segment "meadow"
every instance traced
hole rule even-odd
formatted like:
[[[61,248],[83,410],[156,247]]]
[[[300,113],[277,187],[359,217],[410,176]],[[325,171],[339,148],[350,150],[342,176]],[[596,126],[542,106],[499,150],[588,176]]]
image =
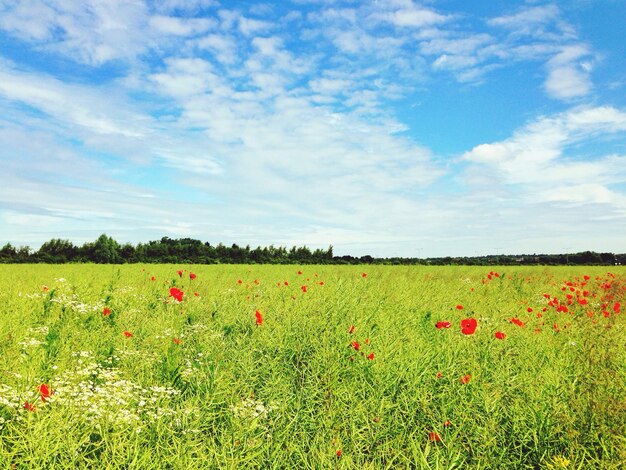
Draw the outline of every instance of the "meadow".
[[[186,468],[524,469],[619,469],[626,464],[626,270],[621,267],[509,267],[269,266],[87,265],[0,265],[0,468]]]

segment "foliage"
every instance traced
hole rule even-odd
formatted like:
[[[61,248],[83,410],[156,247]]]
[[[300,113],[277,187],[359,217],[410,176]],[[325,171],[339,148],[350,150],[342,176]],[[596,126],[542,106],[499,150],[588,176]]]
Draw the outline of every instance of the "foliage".
[[[84,243],[81,247],[75,246],[70,240],[53,239],[43,244],[35,253],[28,247],[15,248],[8,242],[0,251],[0,263],[60,263],[89,262],[101,264],[146,263],[225,264],[346,264],[351,265],[368,264],[402,265],[466,265],[489,266],[534,265],[626,265],[626,254],[598,253],[588,251],[574,254],[530,255],[506,255],[473,257],[407,258],[396,257],[386,258],[375,258],[369,255],[358,257],[348,255],[334,256],[332,244],[325,250],[319,248],[312,250],[305,246],[288,248],[272,246],[251,248],[249,245],[242,247],[236,244],[227,247],[221,243],[214,246],[209,243],[189,238],[175,239],[164,237],[157,241],[139,243],[135,246],[129,243],[122,245],[112,238],[103,233],[95,242]]]

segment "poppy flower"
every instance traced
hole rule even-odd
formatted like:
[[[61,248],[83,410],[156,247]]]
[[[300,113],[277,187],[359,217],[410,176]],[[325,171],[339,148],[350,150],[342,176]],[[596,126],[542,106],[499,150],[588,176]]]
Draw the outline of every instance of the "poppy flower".
[[[298,275],[302,275],[304,273],[302,271],[298,271],[297,273]]]
[[[243,281],[240,279],[238,279],[237,283],[240,284],[242,284]]]
[[[360,349],[360,343],[356,341],[353,341],[351,344],[352,347],[357,351],[361,350]]]
[[[460,379],[461,384],[467,384],[469,383],[471,379],[471,375],[469,374],[463,375]]]
[[[355,326],[353,325],[351,325],[348,332],[350,333],[348,334],[353,334],[355,330]]]
[[[175,299],[179,302],[182,302],[183,300],[184,293],[180,289],[173,287],[169,289],[169,295]]]
[[[193,280],[197,278],[195,277],[197,277],[195,273],[191,272],[189,274],[190,280]]]
[[[529,313],[533,312],[533,308],[532,307],[528,307],[527,310],[528,314]]]
[[[183,271],[184,270],[177,270],[177,275],[178,273],[179,277],[182,277]]]
[[[301,288],[302,292],[306,293],[308,288],[306,287],[308,286],[305,285],[301,286]]]
[[[440,436],[435,432],[430,432],[429,435],[429,440],[432,442],[440,442],[441,440]]]
[[[125,337],[129,338],[133,336],[133,334],[132,333],[128,331],[124,331],[123,333]]]
[[[440,321],[436,323],[436,328],[439,329],[450,328],[451,326],[451,322],[445,321]]]
[[[516,318],[512,318],[511,317],[510,322],[517,325],[521,327],[523,327],[526,325],[520,319]]]
[[[367,277],[367,273],[362,273],[362,277],[365,278]]]
[[[466,335],[470,335],[474,333],[476,329],[477,325],[477,322],[475,318],[468,318],[470,319],[465,319],[461,321],[462,333]]]
[[[258,310],[256,310],[255,314],[257,327],[258,326],[261,326],[263,322],[263,317],[260,311]]]
[[[502,340],[504,340],[506,336],[507,335],[503,332],[497,331],[499,332],[495,332],[495,338]]]
[[[43,285],[42,288],[43,292],[47,292],[49,291],[49,287],[45,285]]]
[[[451,421],[449,420],[447,420],[443,423],[444,427],[449,427],[451,425]]]
[[[199,297],[200,294],[198,292],[194,292],[194,296],[197,297]]]
[[[438,373],[437,371],[436,378],[439,379],[443,378],[443,373],[439,371]]]
[[[289,286],[289,285],[288,281],[284,281],[283,285],[284,283],[284,286]]]
[[[456,305],[456,309],[461,310],[465,308],[461,305]]]
[[[173,338],[173,340],[172,340],[174,344],[179,345],[182,343],[181,339],[177,338]]]
[[[36,408],[37,407],[33,404],[28,403],[30,402],[24,402],[23,406],[24,408],[25,409],[30,412],[34,412]]]
[[[620,302],[616,302],[615,304],[614,302],[613,310],[615,314],[619,314],[620,312],[621,306]]]
[[[370,353],[367,357],[368,360],[374,360],[374,353]]]
[[[107,317],[108,316],[111,314],[111,309],[107,307],[104,307],[103,310],[103,316]]]
[[[156,277],[155,276],[151,276],[151,281],[156,281]]]
[[[49,385],[45,384],[41,384],[38,388],[39,392],[41,396],[41,400],[45,402],[45,400],[51,396],[53,392]]]
[[[336,452],[336,457],[339,458],[342,456],[342,450],[340,449],[339,448]]]

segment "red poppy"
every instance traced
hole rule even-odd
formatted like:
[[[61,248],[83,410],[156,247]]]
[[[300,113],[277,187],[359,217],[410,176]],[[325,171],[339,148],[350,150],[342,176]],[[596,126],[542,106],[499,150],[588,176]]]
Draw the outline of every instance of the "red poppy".
[[[441,440],[440,436],[435,432],[430,432],[429,435],[429,440],[432,442],[440,442]]]
[[[438,379],[444,378],[443,377],[443,373],[441,372],[437,372],[436,377]]]
[[[351,325],[348,332],[350,333],[348,334],[353,334],[355,330],[355,326],[353,325]]]
[[[199,297],[200,294],[198,292],[194,292],[194,296],[197,297]]]
[[[463,384],[467,384],[469,383],[471,379],[471,375],[470,374],[466,374],[460,378],[460,382]]]
[[[191,272],[189,274],[190,279],[193,280],[197,278],[195,277],[197,277],[195,273]]]
[[[133,336],[133,334],[132,333],[128,331],[124,331],[123,333],[125,337],[129,338]]]
[[[301,288],[302,292],[306,293],[308,288],[306,287],[308,286],[305,285],[301,286]]]
[[[464,308],[462,305],[456,305],[456,309],[461,310]]]
[[[45,285],[43,285],[42,288],[43,292],[47,292],[49,291],[49,287]]]
[[[111,313],[111,309],[107,307],[104,307],[103,312],[102,312],[105,317],[109,316]]]
[[[284,281],[284,286],[289,286],[289,285],[288,281]]]
[[[451,421],[449,420],[447,420],[443,423],[444,427],[449,427],[451,425]]]
[[[339,449],[336,452],[336,457],[338,458],[342,456],[342,451],[343,450]]]
[[[173,338],[173,340],[172,340],[174,344],[179,345],[182,343],[182,340],[178,338]]]
[[[372,360],[374,360],[374,353],[370,353],[367,357],[367,359]]]
[[[528,307],[527,310],[528,314],[529,313],[533,312],[533,308],[532,307]]]
[[[362,277],[365,278],[367,277],[367,273],[362,273]]]
[[[436,328],[439,329],[450,328],[451,326],[451,322],[445,321],[440,321],[436,323]]]
[[[620,302],[616,302],[613,307],[613,310],[615,314],[619,314],[620,312],[621,306]]]
[[[557,309],[558,313],[559,312],[567,313],[569,310],[567,306],[563,305],[559,305],[559,307]]]
[[[512,318],[511,317],[510,322],[517,325],[521,327],[523,327],[526,325],[520,319],[516,318]]]
[[[51,396],[53,392],[49,385],[45,384],[41,384],[38,388],[39,392],[41,396],[41,400],[45,402],[45,400]]]
[[[169,295],[175,299],[179,302],[182,302],[183,300],[184,293],[180,289],[173,287],[171,289],[170,287]]]
[[[240,279],[238,279],[237,283],[240,284],[242,284],[243,281]]]
[[[177,275],[178,273],[179,277],[182,277],[183,271],[184,270],[177,270]]]
[[[499,332],[495,332],[495,336],[497,339],[504,340],[506,336],[507,335],[503,332],[497,331]]]
[[[263,322],[263,317],[260,311],[258,310],[256,310],[255,314],[257,327],[258,326],[261,326]]]
[[[25,409],[30,412],[34,412],[36,408],[37,407],[33,404],[28,403],[30,402],[24,402],[23,406],[24,408]]]
[[[151,276],[151,281],[156,281],[156,277],[155,276]]]
[[[461,321],[462,333],[466,335],[470,335],[474,333],[476,329],[477,325],[477,322],[475,318],[468,318],[470,319],[465,319]]]
[[[360,343],[356,341],[353,341],[351,344],[352,347],[357,351],[361,350],[360,349]]]
[[[302,275],[304,273],[302,271],[298,271],[297,273],[298,275]]]

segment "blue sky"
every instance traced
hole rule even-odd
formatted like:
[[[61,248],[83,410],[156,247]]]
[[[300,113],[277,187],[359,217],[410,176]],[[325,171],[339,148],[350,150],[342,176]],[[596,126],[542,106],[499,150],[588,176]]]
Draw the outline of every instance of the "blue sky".
[[[336,254],[391,256],[425,256],[576,252],[584,250],[626,252],[626,36],[623,31],[626,3],[620,0],[515,1],[497,2],[384,0],[368,1],[284,0],[277,2],[198,0],[130,1],[122,0],[0,0],[0,242],[37,247],[50,238],[66,238],[80,244],[106,232],[122,243],[183,236],[223,244],[334,246]]]

